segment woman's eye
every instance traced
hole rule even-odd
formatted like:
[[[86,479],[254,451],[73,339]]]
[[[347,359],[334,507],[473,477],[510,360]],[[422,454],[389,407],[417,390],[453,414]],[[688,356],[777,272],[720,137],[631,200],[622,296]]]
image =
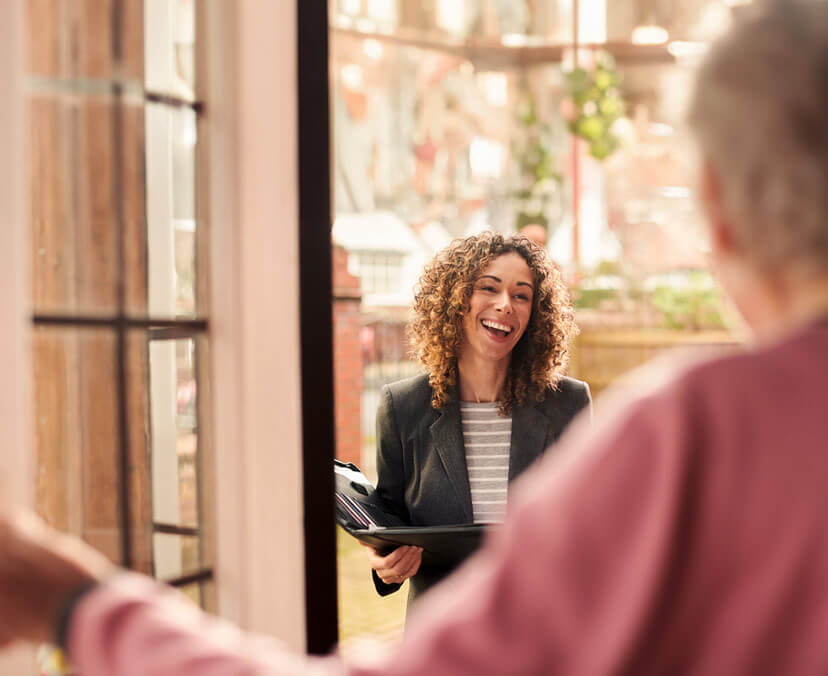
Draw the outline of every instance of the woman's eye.
[[[485,291],[494,292],[495,290],[493,286],[489,285],[484,285],[486,286],[481,286],[480,289]]]
[[[528,296],[524,294],[516,294],[515,297],[517,299],[525,301],[529,300]]]

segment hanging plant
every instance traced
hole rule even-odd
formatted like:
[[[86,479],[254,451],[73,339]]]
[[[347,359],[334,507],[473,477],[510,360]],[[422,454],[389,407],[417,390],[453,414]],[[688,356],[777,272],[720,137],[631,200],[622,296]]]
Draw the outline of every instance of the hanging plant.
[[[550,208],[554,206],[560,195],[559,186],[563,178],[558,170],[558,158],[553,152],[552,133],[550,127],[538,114],[534,99],[529,94],[521,103],[518,109],[516,133],[511,142],[511,153],[517,164],[518,183],[512,195],[517,205],[515,228],[519,230],[528,224],[538,224],[546,230],[550,230]]]
[[[566,74],[570,97],[564,102],[562,112],[567,120],[570,132],[588,142],[590,155],[599,160],[604,160],[620,146],[620,140],[612,129],[614,122],[624,115],[625,105],[620,91],[621,77],[616,69],[614,61],[608,53],[600,52],[596,56],[594,69],[577,68]]]

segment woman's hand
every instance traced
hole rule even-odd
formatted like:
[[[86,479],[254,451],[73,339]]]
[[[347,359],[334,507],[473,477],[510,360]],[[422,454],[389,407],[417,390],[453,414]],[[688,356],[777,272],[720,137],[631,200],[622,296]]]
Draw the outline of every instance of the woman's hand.
[[[365,544],[368,550],[368,556],[371,567],[385,584],[400,584],[418,572],[422,558],[422,548],[414,546],[401,546],[385,556],[380,555],[377,550]]]

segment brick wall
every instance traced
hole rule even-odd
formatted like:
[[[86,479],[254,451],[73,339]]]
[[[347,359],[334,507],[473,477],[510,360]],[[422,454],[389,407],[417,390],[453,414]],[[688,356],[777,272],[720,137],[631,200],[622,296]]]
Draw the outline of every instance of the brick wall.
[[[333,252],[333,286],[334,378],[336,439],[336,456],[339,460],[361,463],[361,398],[363,387],[363,358],[361,340],[362,321],[360,280],[347,271],[348,253],[341,247],[335,246]]]

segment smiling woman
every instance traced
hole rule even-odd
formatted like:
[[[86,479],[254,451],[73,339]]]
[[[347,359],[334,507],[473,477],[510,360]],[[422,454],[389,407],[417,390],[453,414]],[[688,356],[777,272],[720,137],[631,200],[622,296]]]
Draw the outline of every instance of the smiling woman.
[[[435,409],[440,409],[448,402],[451,391],[459,385],[463,396],[463,374],[469,365],[482,363],[475,358],[479,323],[483,318],[503,322],[507,314],[510,327],[522,317],[520,329],[505,345],[505,354],[496,352],[481,362],[498,361],[497,371],[506,378],[496,390],[485,393],[489,401],[497,401],[501,412],[507,415],[515,402],[523,406],[531,399],[542,401],[548,388],[555,386],[565,369],[570,341],[577,334],[570,297],[558,270],[549,260],[545,250],[524,237],[505,237],[499,233],[484,232],[479,235],[456,241],[437,255],[424,271],[414,301],[414,319],[410,328],[412,343],[418,358],[429,374],[428,382],[433,389],[432,403]],[[496,303],[481,315],[486,299]],[[508,296],[511,300],[506,306],[501,302]]]
[[[473,523],[497,523],[506,510],[509,483],[549,448],[579,411],[591,405],[587,384],[563,376],[570,340],[577,332],[567,289],[543,249],[527,239],[488,232],[451,243],[426,267],[416,290],[410,331],[414,350],[428,373],[384,387],[377,415],[377,489],[413,527]],[[405,546],[383,557],[371,549],[369,557],[377,590],[382,596],[396,591],[405,580],[411,578],[409,601],[447,575],[451,570],[421,566],[421,550]]]

